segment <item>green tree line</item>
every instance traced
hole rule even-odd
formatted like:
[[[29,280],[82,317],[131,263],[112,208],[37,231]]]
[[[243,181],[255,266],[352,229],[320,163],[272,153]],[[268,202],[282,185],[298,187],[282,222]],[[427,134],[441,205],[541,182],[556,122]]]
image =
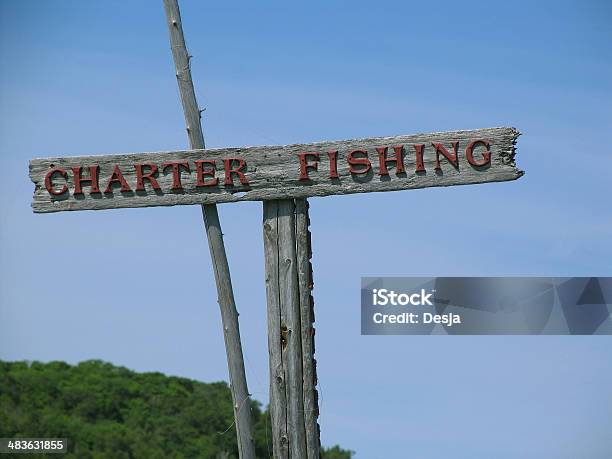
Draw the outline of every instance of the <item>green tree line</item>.
[[[41,437],[68,438],[70,452],[64,457],[77,458],[212,458],[238,458],[238,453],[230,390],[226,382],[204,383],[181,377],[170,377],[160,373],[139,373],[97,360],[89,360],[73,366],[63,362],[0,362],[0,437]],[[254,426],[254,439],[258,458],[272,458],[271,432],[269,414],[258,401],[251,401],[251,408]],[[350,459],[353,453],[336,446],[322,450],[323,459]]]

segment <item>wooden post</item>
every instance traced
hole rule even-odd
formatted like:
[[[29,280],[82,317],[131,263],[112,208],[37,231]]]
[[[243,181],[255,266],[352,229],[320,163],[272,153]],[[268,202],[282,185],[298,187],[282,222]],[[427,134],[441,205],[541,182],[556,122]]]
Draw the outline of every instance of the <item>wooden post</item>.
[[[314,355],[315,351],[314,306],[314,300],[311,292],[314,286],[311,259],[312,255],[311,236],[309,229],[310,222],[308,210],[309,206],[307,199],[295,199],[296,211],[296,237],[300,309],[301,313],[301,335],[302,345],[304,416],[307,452],[307,459],[320,459],[320,443],[319,426],[317,420],[319,414],[317,385],[316,362]]]
[[[318,427],[316,421],[318,410],[316,403],[312,323],[312,299],[310,293],[312,287],[308,230],[308,217],[306,199],[264,201],[264,244],[268,309],[268,337],[270,364],[270,409],[272,424],[274,458],[319,458]]]
[[[229,268],[223,240],[223,236],[216,205],[202,205],[202,210],[216,282],[223,327],[237,436],[239,455],[241,459],[255,459],[255,451],[252,433],[251,409],[240,338],[238,315],[235,304]],[[172,52],[181,99],[185,117],[191,149],[205,149],[205,144],[200,120],[201,116],[197,103],[190,70],[190,57],[186,49],[179,8],[177,0],[164,0],[164,5],[170,37]]]
[[[283,369],[282,346],[285,342],[285,338],[281,329],[284,325],[284,319],[281,315],[281,309],[279,289],[280,285],[279,258],[279,238],[278,211],[279,201],[263,201],[263,216],[265,267],[267,302],[269,359],[270,375],[270,397],[269,409],[271,418],[273,442],[273,455],[275,459],[285,459],[289,457],[288,448],[287,423],[287,402],[285,388],[285,374]]]

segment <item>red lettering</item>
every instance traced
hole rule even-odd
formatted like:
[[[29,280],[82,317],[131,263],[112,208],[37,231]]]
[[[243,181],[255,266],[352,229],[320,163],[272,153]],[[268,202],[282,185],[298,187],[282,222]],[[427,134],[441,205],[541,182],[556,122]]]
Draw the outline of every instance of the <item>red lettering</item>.
[[[144,163],[142,164],[135,164],[136,176],[137,180],[136,191],[145,191],[144,182],[146,180],[148,180],[154,190],[160,190],[161,188],[154,176],[158,174],[158,170],[157,165],[150,163]],[[142,172],[144,167],[146,167],[150,170],[146,173]]]
[[[347,155],[347,161],[349,165],[349,171],[351,174],[362,175],[368,173],[371,169],[371,164],[367,156],[367,151],[363,150],[354,150]],[[356,154],[362,154],[366,156],[365,158],[355,158],[354,155]],[[354,165],[355,166],[365,166],[361,169],[355,169]]]
[[[121,185],[120,192],[130,192],[131,189],[120,170],[119,166],[115,165],[112,176],[109,180],[106,188],[104,193],[112,193],[112,186],[114,183],[118,183]]]
[[[338,176],[337,163],[337,156],[338,152],[337,150],[333,150],[328,152],[328,156],[330,161],[330,173],[329,178],[332,179],[336,179],[340,176]]]
[[[172,168],[173,182],[172,186],[172,190],[184,190],[181,181],[181,168],[183,168],[188,172],[190,172],[190,167],[188,162],[169,162],[162,164],[162,170],[165,174],[165,170],[170,167]]]
[[[452,142],[454,152],[450,153],[442,144],[438,143],[432,143],[436,150],[436,164],[435,171],[441,171],[441,168],[439,159],[440,153],[457,169],[459,169],[457,151],[458,153],[458,147],[459,141],[454,141],[456,142]]]
[[[477,167],[486,166],[484,165],[490,164],[491,159],[490,146],[490,142],[485,139],[479,139],[471,142],[468,145],[465,152],[466,158],[470,165]],[[473,151],[475,147],[480,144],[485,145],[486,151],[482,153],[482,161],[476,161],[473,156]]]
[[[315,152],[307,152],[303,153],[298,154],[300,165],[300,173],[299,180],[309,180],[308,171],[311,170],[318,170],[319,153]],[[313,164],[308,164],[308,156],[311,156],[317,159]]]
[[[67,173],[64,169],[60,168],[54,167],[46,174],[44,182],[47,190],[51,195],[58,196],[63,194],[68,191],[68,187],[65,183],[60,190],[55,190],[52,182],[54,174],[60,174],[66,181],[68,177]]]
[[[239,158],[228,158],[224,159],[225,179],[224,184],[227,186],[233,186],[232,174],[238,175],[240,183],[243,185],[248,185],[249,183],[245,175],[242,171],[246,168],[246,163],[243,159]],[[238,160],[238,166],[233,168],[232,167],[232,163]]]
[[[405,173],[405,169],[402,156],[403,150],[403,145],[392,147],[395,153],[395,158],[391,158],[387,159],[386,155],[388,147],[376,147],[379,157],[379,176],[390,175],[387,167],[387,163],[391,162],[395,163],[396,170],[396,174]]]
[[[99,185],[98,180],[98,175],[99,165],[93,165],[89,167],[89,178],[83,178],[81,175],[81,166],[72,168],[74,184],[74,195],[79,195],[83,194],[82,187],[83,182],[89,182],[91,186],[90,194],[96,193],[100,193]]]
[[[216,160],[195,160],[196,168],[196,175],[197,179],[196,184],[197,187],[210,186],[216,186],[220,180],[216,177],[208,181],[209,182],[204,181],[204,177],[207,176],[214,177],[216,170]],[[203,165],[207,164],[213,167],[204,169]]]
[[[423,153],[425,145],[423,144],[415,144],[414,146],[416,153],[416,168],[415,172],[425,172],[424,162],[423,157]]]

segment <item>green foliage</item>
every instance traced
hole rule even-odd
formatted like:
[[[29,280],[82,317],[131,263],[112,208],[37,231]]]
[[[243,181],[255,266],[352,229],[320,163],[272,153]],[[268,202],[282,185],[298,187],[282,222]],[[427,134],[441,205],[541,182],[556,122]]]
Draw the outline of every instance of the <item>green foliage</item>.
[[[327,449],[323,449],[322,454],[322,459],[350,459],[355,452],[342,449],[337,445]]]
[[[0,362],[0,437],[43,437],[68,438],[70,453],[63,457],[100,459],[109,458],[238,458],[230,390],[225,382],[203,383],[184,378],[166,376],[160,373],[138,373],[97,360],[91,360],[72,366],[62,362],[41,363],[11,362]],[[251,403],[257,457],[270,458],[272,449],[269,415],[256,400]],[[323,451],[323,459],[350,459],[353,453],[335,446]]]

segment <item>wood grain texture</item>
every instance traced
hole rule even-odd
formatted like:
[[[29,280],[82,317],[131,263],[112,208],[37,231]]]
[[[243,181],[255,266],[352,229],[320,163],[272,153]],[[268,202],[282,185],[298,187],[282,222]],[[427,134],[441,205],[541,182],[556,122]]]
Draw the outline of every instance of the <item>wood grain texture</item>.
[[[314,343],[315,334],[314,325],[314,301],[311,293],[314,285],[311,261],[312,254],[310,233],[309,205],[306,199],[299,198],[295,200],[296,228],[296,237],[299,296],[301,320],[303,389],[304,407],[304,419],[306,439],[306,455],[308,459],[320,459],[320,439],[319,426],[317,420],[319,414],[316,373],[316,363],[314,355],[315,348]]]
[[[235,303],[228,261],[226,255],[221,226],[216,206],[215,204],[202,205],[202,211],[215,278],[222,321],[225,345],[239,454],[240,459],[255,459],[255,449],[252,432],[251,401],[247,384],[239,329],[238,314]],[[189,56],[185,44],[178,0],[163,0],[179,91],[191,147],[195,149],[201,149],[205,147],[200,117],[189,65]]]
[[[287,433],[287,405],[282,347],[285,339],[282,332],[281,327],[285,320],[280,303],[279,254],[278,213],[279,206],[278,201],[265,201],[263,205],[263,226],[266,293],[267,299],[268,338],[270,381],[270,407],[273,449],[273,458],[287,459],[289,455],[289,447]]]
[[[308,203],[305,199],[287,200],[269,200],[264,202],[264,247],[268,312],[268,341],[270,364],[270,404],[274,457],[319,459],[320,455],[319,427],[317,422],[318,407],[314,353],[313,302],[311,294],[312,286],[312,275],[308,209]]]
[[[304,416],[301,329],[301,322],[298,281],[295,224],[295,204],[293,199],[278,200],[278,234],[279,266],[279,295],[283,321],[280,329],[285,331],[285,341],[282,347],[283,357],[283,367],[285,375],[287,403],[287,433],[289,441],[289,450],[291,459],[306,458],[306,448]]]
[[[429,187],[460,185],[515,180],[524,174],[515,165],[515,145],[519,132],[513,128],[496,128],[326,142],[280,146],[266,146],[133,154],[35,159],[30,161],[30,176],[35,185],[32,208],[36,212],[50,212],[80,210],[96,210],[127,207],[164,206],[296,198],[370,192],[393,191]],[[83,195],[75,197],[72,192],[74,188],[71,168],[81,166],[85,168],[95,164],[100,166],[100,187],[103,191],[115,165],[119,166],[132,190],[136,187],[135,163],[153,163],[159,165],[175,161],[187,161],[192,171],[181,173],[183,190],[172,191],[172,173],[159,171],[158,179],[161,190],[155,191],[147,183],[144,191],[120,192],[115,184],[111,193],[92,193],[86,184]],[[197,187],[194,161],[203,159],[216,161],[217,176],[223,184],[223,158],[243,158],[247,162],[246,175],[249,185],[241,185],[235,176],[233,186],[219,186]],[[398,175],[393,164],[389,164],[389,176],[380,176],[376,147],[389,147],[403,144],[406,173]],[[489,166],[477,167],[470,165],[466,159],[465,150],[469,142],[478,139],[487,139],[490,143],[491,160]],[[49,194],[44,185],[45,176],[52,166],[68,170],[68,192],[56,197]],[[367,175],[350,174],[346,156],[353,150],[366,150],[373,168]],[[299,181],[300,169],[297,153],[320,152],[318,170],[309,172],[310,181]],[[435,171],[436,152],[431,142],[442,143],[450,152],[454,141],[458,142],[458,169],[440,156],[441,171]],[[330,168],[327,154],[328,150],[338,150],[338,179],[329,179]],[[423,156],[425,172],[416,173],[415,143],[425,145]],[[485,146],[475,147],[474,156],[480,160]],[[64,182],[62,177],[56,177],[58,189]],[[390,148],[387,157],[393,156]]]

